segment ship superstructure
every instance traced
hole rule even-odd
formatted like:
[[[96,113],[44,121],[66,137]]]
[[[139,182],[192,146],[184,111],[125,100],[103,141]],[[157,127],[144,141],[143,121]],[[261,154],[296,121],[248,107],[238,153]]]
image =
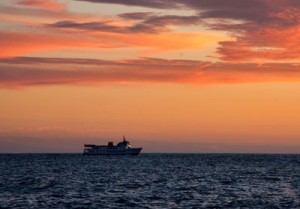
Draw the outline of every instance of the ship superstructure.
[[[129,142],[125,138],[125,136],[123,136],[123,141],[118,143],[115,147],[113,143],[114,142],[108,142],[108,145],[104,145],[86,144],[84,146],[84,153],[82,154],[89,155],[137,155],[141,152],[142,148],[132,148]]]

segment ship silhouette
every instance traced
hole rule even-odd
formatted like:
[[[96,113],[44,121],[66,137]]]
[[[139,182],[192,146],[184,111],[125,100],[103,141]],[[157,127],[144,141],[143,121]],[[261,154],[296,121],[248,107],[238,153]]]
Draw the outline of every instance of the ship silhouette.
[[[118,143],[115,147],[113,143],[114,142],[108,142],[108,145],[102,145],[88,144],[84,144],[84,150],[83,154],[88,155],[137,155],[141,152],[142,148],[141,147],[137,148],[135,148],[131,147],[130,142],[125,139],[125,136],[123,136],[123,141]]]

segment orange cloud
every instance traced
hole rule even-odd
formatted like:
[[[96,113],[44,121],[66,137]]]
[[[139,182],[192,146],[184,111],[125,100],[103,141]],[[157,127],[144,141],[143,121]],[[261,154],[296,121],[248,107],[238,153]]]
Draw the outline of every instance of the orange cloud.
[[[26,32],[14,32],[10,31],[6,32],[0,31],[0,44],[1,46],[0,57],[12,57],[24,55],[27,55],[34,52],[47,51],[51,50],[64,49],[89,48],[106,48],[117,47],[112,43],[103,41],[99,41],[95,38],[86,37],[80,34],[71,36],[69,34],[55,33],[51,31],[45,32],[36,32],[32,33]]]
[[[0,45],[2,46],[2,50],[0,52],[0,57],[11,57],[18,56],[31,53],[37,51],[49,50],[57,48],[63,48],[67,45],[71,46],[71,42],[66,39],[62,39],[61,37],[48,35],[49,34],[34,34],[15,32],[0,32]]]
[[[40,8],[48,10],[65,10],[66,8],[66,4],[64,3],[62,3],[56,0],[18,0],[17,3],[19,5],[25,6],[34,7]]]
[[[226,37],[220,35],[216,35],[208,33],[183,33],[167,32],[169,33],[153,34],[139,34],[137,39],[136,35],[111,34],[112,37],[121,39],[126,43],[132,46],[143,47],[148,47],[153,48],[158,51],[171,50],[187,49],[196,48],[207,46],[217,43],[218,40],[221,40]]]
[[[299,64],[265,64],[261,66],[249,63],[245,64],[236,64],[214,63],[186,60],[175,60],[153,59],[147,58],[135,60],[106,61],[102,60],[82,59],[36,58],[25,58],[5,59],[0,60],[0,71],[1,75],[0,82],[0,86],[5,87],[16,87],[46,85],[64,85],[68,84],[77,85],[91,85],[103,83],[146,82],[157,82],[205,84],[244,83],[271,82],[300,82],[300,77]]]
[[[190,33],[163,33],[158,35],[152,34],[142,34],[137,37],[130,34],[120,34],[96,32],[78,33],[73,30],[63,31],[50,30],[46,31],[18,32],[0,32],[0,42],[2,49],[0,53],[0,57],[11,57],[27,55],[34,52],[62,49],[91,48],[128,48],[132,47],[139,48],[143,48],[153,53],[157,52],[177,50],[182,49],[197,48],[211,45],[221,38],[217,36],[212,36],[208,34]],[[71,31],[73,35],[71,36]]]
[[[218,49],[218,53],[220,54],[220,58],[227,61],[247,61],[251,60],[258,61],[265,61],[274,60],[278,61],[282,60],[286,61],[295,60],[300,60],[300,25],[296,25],[296,26],[284,28],[262,28],[254,26],[252,30],[239,37],[237,37],[235,41],[230,41],[220,42],[220,46]]]

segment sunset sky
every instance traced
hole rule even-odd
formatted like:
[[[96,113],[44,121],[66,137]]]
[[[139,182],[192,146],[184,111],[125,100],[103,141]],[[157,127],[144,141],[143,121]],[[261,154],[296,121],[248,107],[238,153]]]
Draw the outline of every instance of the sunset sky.
[[[116,142],[125,134],[134,146],[142,146],[145,152],[195,152],[258,153],[300,153],[300,0],[107,0],[1,0],[0,8],[0,152],[82,152],[84,142],[102,144],[112,140]]]

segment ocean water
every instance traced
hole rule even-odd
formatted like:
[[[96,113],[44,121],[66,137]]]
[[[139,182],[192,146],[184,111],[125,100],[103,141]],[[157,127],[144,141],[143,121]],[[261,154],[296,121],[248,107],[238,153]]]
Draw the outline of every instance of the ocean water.
[[[86,156],[79,154],[25,154],[7,155],[1,154],[0,159],[0,208],[119,208],[256,208],[300,208],[300,155],[211,154],[142,154],[138,156]]]

